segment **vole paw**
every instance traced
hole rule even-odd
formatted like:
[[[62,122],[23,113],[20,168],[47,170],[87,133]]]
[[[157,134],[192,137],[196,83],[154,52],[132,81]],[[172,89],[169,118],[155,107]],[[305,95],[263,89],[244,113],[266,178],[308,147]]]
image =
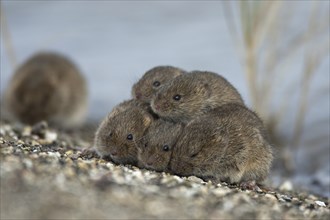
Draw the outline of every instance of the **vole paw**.
[[[262,191],[258,185],[257,186],[256,181],[252,180],[253,181],[245,181],[240,183],[239,186],[242,188],[240,189],[246,190],[250,190],[258,192],[261,192]]]
[[[80,157],[89,159],[94,158],[100,158],[100,157],[97,153],[94,148],[84,148],[80,154]]]

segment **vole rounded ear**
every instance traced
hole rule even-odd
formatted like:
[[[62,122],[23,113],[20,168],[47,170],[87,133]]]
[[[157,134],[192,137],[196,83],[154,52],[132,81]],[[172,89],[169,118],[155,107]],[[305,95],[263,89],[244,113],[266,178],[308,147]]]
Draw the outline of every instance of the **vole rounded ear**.
[[[154,120],[152,116],[153,115],[151,115],[148,113],[144,113],[143,116],[143,124],[145,128],[148,128]]]
[[[117,106],[113,108],[111,112],[107,115],[107,118],[111,118],[117,115],[124,110],[125,110],[125,108],[121,106]]]
[[[111,118],[117,115],[118,115],[119,111],[118,109],[113,109],[107,116],[107,118]]]
[[[184,127],[184,124],[180,123],[179,123],[175,124],[175,126],[173,128],[173,132],[177,134],[181,134],[182,131]]]
[[[213,137],[215,141],[215,142],[220,143],[225,147],[228,145],[229,141],[229,136],[228,132],[229,133],[227,129],[222,127],[220,127],[216,129],[214,135],[213,133]]]
[[[174,73],[174,78],[175,78],[181,75],[186,73],[186,71],[182,70],[175,70]]]
[[[146,139],[144,135],[143,137],[135,142],[135,146],[140,152],[144,146]]]
[[[211,95],[211,89],[209,83],[204,82],[203,84],[203,88],[205,93],[207,97],[210,97]]]
[[[205,80],[202,80],[198,82],[195,82],[193,86],[195,87],[194,92],[200,95],[203,95],[204,98],[209,98],[211,95],[211,87],[209,83]]]
[[[136,90],[136,83],[132,86],[131,90],[131,94],[132,98],[135,98]]]
[[[203,149],[202,145],[198,144],[196,144],[188,148],[188,152],[187,152],[189,156],[190,157],[194,157]]]

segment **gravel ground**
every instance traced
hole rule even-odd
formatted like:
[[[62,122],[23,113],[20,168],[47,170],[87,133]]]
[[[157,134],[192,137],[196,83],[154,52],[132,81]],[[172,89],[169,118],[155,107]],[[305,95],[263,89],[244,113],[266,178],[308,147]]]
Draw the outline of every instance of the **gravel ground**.
[[[60,132],[50,128],[46,124],[42,123],[32,127],[9,124],[1,122],[0,126],[1,190],[1,219],[145,219],[149,218],[168,219],[300,219],[330,219],[330,213],[329,198],[323,198],[304,192],[284,191],[262,187],[258,192],[254,191],[242,190],[236,186],[224,183],[215,185],[210,182],[204,182],[196,177],[180,177],[167,174],[154,172],[130,166],[117,165],[99,158],[91,152],[83,150],[91,146],[92,129],[78,132]]]

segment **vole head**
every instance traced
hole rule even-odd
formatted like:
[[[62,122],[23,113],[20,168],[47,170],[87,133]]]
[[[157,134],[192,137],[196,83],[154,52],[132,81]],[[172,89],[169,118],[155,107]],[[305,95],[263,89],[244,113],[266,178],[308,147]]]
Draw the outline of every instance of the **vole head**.
[[[204,110],[211,93],[211,90],[208,82],[201,80],[194,80],[190,74],[178,76],[176,79],[165,85],[159,90],[152,100],[151,103],[152,110],[161,117],[177,122],[186,122],[193,118],[197,115],[200,115]]]
[[[152,97],[162,86],[178,76],[184,73],[185,71],[181,69],[175,67],[169,66],[157,66],[147,71],[139,81],[133,85],[132,91],[132,95],[134,99],[136,99],[140,100],[144,102],[150,103]]]
[[[107,116],[101,124],[98,129],[95,136],[95,141],[94,145],[98,153],[103,157],[109,156],[114,162],[122,164],[131,164],[136,165],[137,161],[137,156],[136,141],[142,138],[145,132],[154,120],[151,115],[141,108],[137,107],[133,107],[125,110],[120,110],[116,109]]]
[[[138,156],[139,160],[146,168],[158,171],[165,171],[169,163],[175,143],[182,130],[182,126],[179,124],[175,124],[161,120],[159,120],[152,124],[149,128],[145,135],[141,140],[137,142]]]

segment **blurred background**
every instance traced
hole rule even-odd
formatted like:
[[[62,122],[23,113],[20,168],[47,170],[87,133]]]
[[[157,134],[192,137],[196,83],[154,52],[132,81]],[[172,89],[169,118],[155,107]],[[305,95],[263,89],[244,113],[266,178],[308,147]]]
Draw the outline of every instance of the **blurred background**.
[[[330,8],[329,1],[202,1],[161,1],[157,2],[143,1],[1,1],[1,96],[17,66],[39,51],[53,51],[68,56],[80,69],[88,80],[90,102],[88,120],[97,123],[117,104],[130,97],[131,87],[146,71],[157,65],[172,65],[188,70],[207,70],[219,73],[228,79],[241,93],[247,105],[263,118],[269,130],[276,152],[276,159],[270,181],[275,187],[287,179],[297,186],[330,197],[330,149],[329,145],[330,122],[329,103],[330,95],[329,62]]]

